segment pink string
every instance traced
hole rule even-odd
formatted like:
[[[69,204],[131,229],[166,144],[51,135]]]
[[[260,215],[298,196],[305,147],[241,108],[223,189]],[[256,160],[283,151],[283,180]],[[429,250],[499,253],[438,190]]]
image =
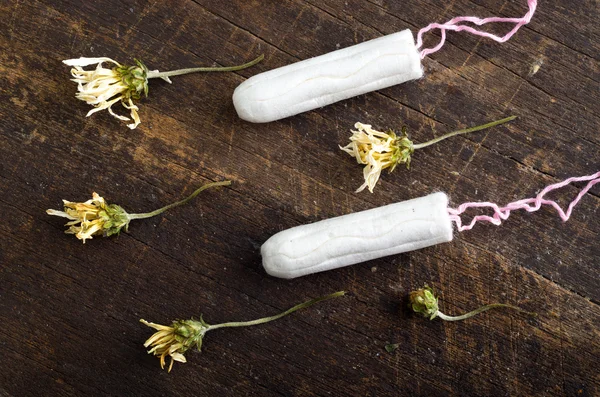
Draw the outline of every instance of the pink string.
[[[479,36],[490,38],[498,42],[504,42],[510,39],[519,29],[523,25],[529,23],[537,7],[537,0],[527,0],[529,10],[522,18],[513,18],[491,17],[483,19],[467,16],[454,18],[444,24],[433,23],[423,28],[418,32],[417,39],[417,48],[421,48],[423,44],[422,35],[432,29],[440,29],[441,33],[441,39],[438,45],[430,49],[424,49],[420,52],[421,60],[427,55],[436,52],[444,45],[446,38],[446,30],[457,31],[466,31]],[[495,22],[510,23],[516,24],[512,30],[504,36],[500,37],[487,32],[478,30],[470,26],[461,24],[461,22],[467,22],[475,24],[479,26],[489,23]]]
[[[455,222],[459,231],[470,230],[479,221],[486,221],[496,225],[500,225],[502,220],[506,220],[509,216],[512,210],[523,209],[532,212],[539,210],[542,204],[554,206],[563,221],[567,221],[569,218],[573,209],[584,195],[596,184],[600,182],[600,171],[592,175],[569,178],[562,182],[548,186],[544,189],[534,198],[528,198],[513,202],[502,208],[498,207],[498,204],[487,202],[470,202],[462,204],[456,209],[448,208],[448,212],[451,220]],[[579,182],[581,181],[589,181],[583,190],[581,190],[574,200],[570,203],[566,212],[554,201],[543,198],[547,193],[565,186],[573,182]],[[460,216],[465,211],[470,208],[483,208],[486,207],[492,208],[494,211],[494,216],[482,215],[478,215],[474,217],[469,225],[463,225]],[[534,205],[529,204],[534,203]]]

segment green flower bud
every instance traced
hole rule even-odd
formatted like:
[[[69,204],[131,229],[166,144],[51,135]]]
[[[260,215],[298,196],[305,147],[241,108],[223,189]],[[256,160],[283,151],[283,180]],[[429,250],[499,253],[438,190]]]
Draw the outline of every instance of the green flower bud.
[[[117,66],[113,69],[120,77],[124,85],[128,86],[128,91],[125,95],[134,100],[140,100],[142,93],[147,97],[149,89],[148,86],[148,69],[141,61],[136,59],[135,61],[138,66]]]
[[[415,291],[413,291],[409,294],[410,306],[414,312],[423,314],[426,317],[433,319],[439,314],[438,300],[435,296],[433,289],[427,286],[423,288]]]

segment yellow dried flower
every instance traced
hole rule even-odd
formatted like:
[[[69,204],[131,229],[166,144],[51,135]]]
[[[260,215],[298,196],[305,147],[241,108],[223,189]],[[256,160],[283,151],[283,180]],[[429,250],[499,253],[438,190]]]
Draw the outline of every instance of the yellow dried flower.
[[[64,232],[68,234],[73,234],[85,243],[86,239],[92,239],[92,236],[97,235],[109,236],[118,233],[124,226],[126,231],[130,220],[127,213],[119,206],[114,204],[108,205],[103,198],[94,192],[92,199],[82,203],[72,202],[63,199],[64,207],[64,211],[59,211],[51,209],[46,211],[50,215],[64,217],[71,220],[65,225],[70,227]]]
[[[171,360],[167,372],[171,371],[174,361],[186,363],[185,352],[195,345],[200,351],[203,336],[208,329],[202,322],[192,320],[182,321],[174,321],[172,326],[166,326],[149,322],[142,319],[139,321],[148,326],[157,330],[144,344],[145,348],[152,346],[148,353],[160,357],[160,364],[162,369],[164,369],[166,356],[170,356]]]
[[[94,192],[91,199],[85,202],[74,202],[63,200],[64,206],[64,211],[48,209],[47,214],[66,218],[71,220],[64,225],[70,227],[64,232],[68,234],[73,234],[84,243],[88,239],[92,239],[92,236],[101,236],[108,237],[112,235],[120,233],[123,228],[128,232],[128,227],[131,220],[148,218],[158,215],[167,210],[186,203],[195,197],[205,189],[218,186],[227,186],[231,184],[231,180],[206,184],[184,199],[148,213],[132,214],[127,213],[123,208],[115,204],[107,204],[103,198]]]
[[[146,348],[151,347],[148,353],[159,357],[161,368],[164,369],[165,365],[165,359],[168,355],[171,360],[167,372],[171,371],[174,361],[185,363],[186,359],[184,355],[189,349],[195,347],[200,351],[202,346],[203,337],[208,331],[220,328],[235,327],[244,327],[262,324],[279,319],[300,309],[309,307],[316,303],[345,295],[345,291],[338,291],[338,292],[325,296],[313,299],[297,305],[279,314],[250,321],[238,322],[231,322],[213,325],[210,325],[203,321],[202,317],[198,320],[179,320],[173,321],[172,326],[168,326],[157,324],[141,319],[139,321],[157,331],[143,344]]]
[[[355,158],[359,164],[364,164],[363,174],[365,181],[356,191],[357,193],[367,188],[372,193],[382,171],[389,168],[389,172],[393,172],[398,164],[406,164],[407,168],[410,168],[411,157],[414,151],[431,145],[450,137],[461,134],[482,130],[514,120],[516,116],[506,118],[478,126],[455,131],[421,144],[414,144],[407,136],[406,127],[402,127],[402,135],[398,137],[392,129],[385,132],[375,130],[369,125],[357,122],[350,138],[350,143],[344,147],[340,146],[341,149]]]
[[[264,57],[263,54],[254,60],[242,65],[230,67],[207,67],[183,69],[166,72],[160,72],[156,70],[151,71],[138,59],[135,66],[122,65],[110,58],[105,57],[93,58],[82,57],[77,59],[71,59],[63,61],[66,65],[74,67],[71,70],[72,80],[78,84],[77,98],[95,107],[87,113],[86,117],[105,109],[115,118],[126,121],[134,121],[127,126],[133,130],[141,123],[137,112],[139,108],[132,102],[141,98],[142,94],[148,96],[148,80],[152,78],[161,78],[170,83],[169,77],[196,72],[220,72],[235,71],[247,68],[261,61]],[[130,118],[117,114],[112,110],[112,106],[119,101],[125,109],[130,110]],[[82,67],[97,64],[95,70],[84,70]],[[103,67],[104,63],[112,63],[114,67],[110,68]]]
[[[77,98],[95,107],[87,113],[86,118],[101,110],[107,109],[112,116],[121,120],[134,121],[127,126],[132,129],[136,128],[140,121],[138,113],[139,108],[132,101],[140,99],[142,93],[147,94],[148,90],[147,79],[148,70],[140,61],[136,61],[138,65],[131,67],[124,66],[109,58],[81,58],[62,61],[67,65],[72,66],[71,73],[73,77],[72,81],[78,84]],[[119,101],[126,109],[130,110],[130,118],[116,114],[112,109],[112,105]],[[86,71],[82,67],[98,63],[94,70]],[[106,62],[117,65],[110,69],[102,66]]]
[[[388,167],[391,173],[398,164],[406,163],[409,168],[411,156],[414,151],[413,143],[408,139],[404,127],[402,130],[403,136],[399,137],[391,130],[386,132],[382,132],[372,129],[370,125],[364,124],[357,122],[355,125],[356,131],[352,131],[349,144],[341,149],[356,158],[358,163],[366,165],[363,171],[365,182],[356,191],[357,193],[368,187],[369,191],[372,193],[382,171]]]

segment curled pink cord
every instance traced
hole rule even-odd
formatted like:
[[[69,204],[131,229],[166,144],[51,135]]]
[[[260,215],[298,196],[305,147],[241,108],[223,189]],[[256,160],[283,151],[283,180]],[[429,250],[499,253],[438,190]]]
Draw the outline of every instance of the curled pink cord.
[[[537,6],[537,0],[527,0],[529,10],[522,18],[513,18],[491,17],[483,19],[467,16],[454,18],[444,24],[433,23],[423,28],[418,32],[417,39],[417,48],[421,48],[423,44],[422,35],[432,29],[440,29],[441,33],[441,39],[438,45],[430,49],[424,49],[420,52],[421,60],[427,55],[436,52],[444,45],[446,38],[446,30],[459,31],[466,31],[479,36],[490,38],[498,42],[504,42],[510,39],[519,29],[523,25],[529,23],[534,13]],[[505,35],[501,37],[495,35],[487,32],[478,30],[468,25],[461,24],[461,22],[468,22],[480,26],[485,24],[494,22],[509,23],[515,24],[512,30]]]
[[[456,209],[448,208],[448,212],[451,220],[455,222],[459,231],[469,230],[479,221],[485,221],[490,222],[495,225],[500,225],[502,220],[506,220],[509,217],[512,210],[523,209],[532,212],[539,210],[542,204],[554,206],[563,221],[568,220],[574,207],[580,200],[595,184],[600,182],[600,171],[592,175],[569,178],[562,182],[548,186],[544,189],[534,198],[528,198],[513,202],[502,208],[498,207],[498,204],[487,202],[471,202],[462,204]],[[579,182],[581,181],[589,181],[585,187],[569,205],[566,212],[554,201],[543,198],[547,193],[565,186],[573,182]],[[481,208],[488,207],[494,210],[494,216],[482,215],[478,215],[473,218],[470,224],[466,225],[462,225],[460,215],[469,208]]]

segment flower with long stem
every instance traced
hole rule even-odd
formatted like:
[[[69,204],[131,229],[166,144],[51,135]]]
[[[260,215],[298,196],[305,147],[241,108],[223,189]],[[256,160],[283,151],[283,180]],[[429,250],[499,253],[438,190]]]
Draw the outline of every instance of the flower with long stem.
[[[297,305],[279,314],[250,321],[234,322],[230,322],[213,325],[209,325],[203,320],[201,315],[200,320],[177,320],[173,321],[171,326],[157,324],[141,319],[139,321],[157,331],[143,344],[146,348],[150,347],[148,353],[159,357],[161,368],[165,368],[165,359],[168,355],[171,359],[168,369],[169,373],[171,371],[174,361],[185,363],[186,359],[184,355],[187,350],[196,347],[200,352],[204,336],[209,331],[221,328],[236,327],[244,327],[257,325],[267,323],[279,319],[296,311],[313,305],[319,302],[345,295],[345,291],[339,291],[332,294],[316,298]]]
[[[409,295],[410,306],[414,312],[419,313],[432,320],[437,317],[445,321],[459,321],[467,319],[485,311],[496,308],[508,308],[532,316],[537,316],[537,313],[528,312],[516,306],[508,304],[497,303],[487,304],[465,314],[455,316],[447,315],[439,310],[438,299],[435,295],[434,291],[431,287],[425,286],[425,287],[411,292]]]
[[[95,107],[86,114],[87,118],[94,113],[106,109],[115,118],[126,121],[134,121],[127,126],[133,130],[141,123],[137,112],[139,108],[133,102],[148,94],[148,79],[159,78],[171,83],[170,77],[197,72],[228,72],[241,70],[253,66],[263,59],[265,55],[261,55],[250,62],[240,65],[228,67],[207,67],[189,68],[164,72],[156,70],[150,71],[142,61],[135,60],[136,65],[130,66],[121,64],[113,59],[105,57],[95,58],[82,57],[77,59],[71,59],[63,61],[67,66],[72,66],[71,73],[74,82],[78,84],[78,91],[75,97]],[[130,110],[130,118],[117,114],[112,110],[112,106],[119,101],[125,109]],[[84,70],[83,67],[98,64],[94,70]],[[114,66],[108,68],[104,67],[105,62]]]
[[[514,120],[517,116],[511,116],[506,118],[481,125],[451,132],[424,143],[414,144],[408,137],[406,127],[402,128],[400,137],[391,129],[386,132],[376,131],[369,125],[357,122],[350,138],[350,144],[340,148],[355,158],[359,164],[364,164],[363,174],[365,181],[356,191],[357,193],[367,188],[372,193],[375,186],[378,181],[383,170],[389,168],[389,172],[393,172],[398,164],[405,164],[409,168],[413,152],[454,136],[482,130]]]
[[[498,308],[506,308],[511,309],[536,318],[537,313],[526,311],[516,306],[508,304],[497,303],[487,304],[465,314],[454,316],[445,314],[439,310],[438,300],[433,289],[426,285],[422,288],[409,293],[409,307],[416,313],[418,313],[432,320],[437,317],[445,321],[458,321],[465,320],[488,310]],[[386,351],[392,352],[401,346],[398,342],[394,344],[389,344],[385,346]]]
[[[64,225],[69,227],[65,233],[74,235],[85,243],[86,240],[98,235],[106,237],[119,233],[123,229],[127,231],[131,220],[148,218],[156,216],[172,208],[185,204],[191,200],[204,190],[214,187],[223,186],[229,186],[232,181],[223,181],[221,182],[215,182],[204,185],[184,199],[147,213],[135,213],[131,214],[127,212],[121,207],[115,204],[107,204],[103,197],[94,192],[91,199],[85,202],[71,202],[63,199],[64,207],[64,211],[48,209],[47,214],[66,218],[70,220]]]

